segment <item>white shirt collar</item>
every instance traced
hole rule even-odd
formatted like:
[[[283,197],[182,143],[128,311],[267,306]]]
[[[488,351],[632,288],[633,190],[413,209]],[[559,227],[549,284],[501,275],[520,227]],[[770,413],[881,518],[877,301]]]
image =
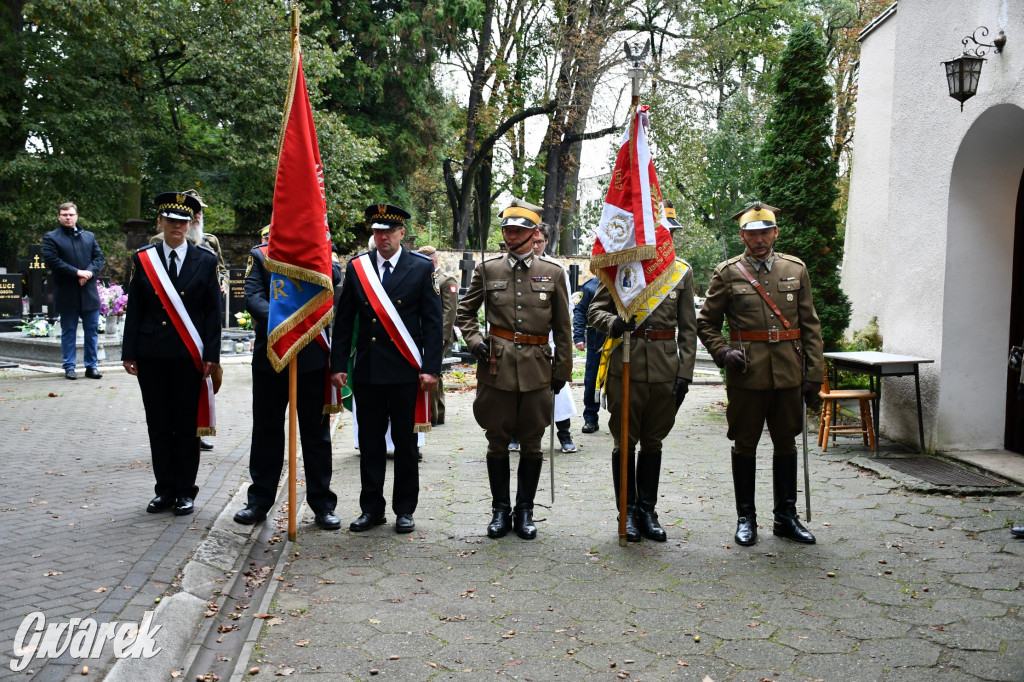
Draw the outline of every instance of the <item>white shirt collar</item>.
[[[184,261],[187,251],[188,242],[186,239],[182,244],[175,248],[171,248],[166,242],[167,241],[162,242],[163,248],[163,253],[165,262],[169,262],[170,252],[173,251],[177,253],[177,258],[179,265]]]
[[[384,271],[384,262],[386,261],[391,263],[391,269],[393,273],[403,249],[399,248],[395,255],[388,259],[383,258],[382,254],[377,249],[376,254],[376,261],[378,272],[382,275]]]

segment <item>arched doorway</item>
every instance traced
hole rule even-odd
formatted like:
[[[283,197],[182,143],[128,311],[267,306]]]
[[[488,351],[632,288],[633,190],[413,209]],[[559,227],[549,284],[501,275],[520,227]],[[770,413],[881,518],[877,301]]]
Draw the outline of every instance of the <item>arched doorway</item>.
[[[1007,448],[1008,408],[1006,360],[1011,329],[1011,317],[1019,317],[1013,298],[1024,278],[1019,262],[1015,267],[1014,250],[1022,213],[1018,208],[1024,162],[1024,110],[1013,104],[1000,104],[985,111],[967,131],[956,154],[950,179],[943,299],[941,382],[936,425],[938,448],[952,450],[995,449]]]

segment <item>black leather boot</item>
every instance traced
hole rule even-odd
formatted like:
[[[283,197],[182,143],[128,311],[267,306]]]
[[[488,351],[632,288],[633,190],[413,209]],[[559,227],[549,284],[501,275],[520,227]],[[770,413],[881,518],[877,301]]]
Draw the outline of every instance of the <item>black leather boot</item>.
[[[732,469],[738,519],[735,540],[739,545],[746,546],[754,545],[757,541],[757,525],[755,495],[756,459],[739,455],[732,449]]]
[[[635,490],[636,472],[635,458],[631,454],[627,459],[627,491],[626,538],[628,542],[639,542],[641,538],[640,531],[636,524],[636,494]],[[612,463],[613,483],[616,509],[619,509],[620,491],[620,459],[618,450],[612,450]]]
[[[815,538],[800,522],[796,510],[797,488],[797,457],[795,452],[791,454],[777,454],[773,459],[773,478],[775,507],[773,531],[774,535],[784,537],[801,543],[812,544],[816,542]]]
[[[517,473],[517,487],[516,506],[513,512],[513,527],[518,536],[524,539],[532,539],[536,537],[537,530],[532,517],[534,499],[539,482],[543,461],[542,457],[528,458],[521,457]]]
[[[489,482],[492,495],[492,519],[487,528],[487,535],[491,538],[501,538],[512,528],[510,493],[510,463],[507,457],[498,458],[488,456],[486,458]]]
[[[635,516],[637,525],[641,534],[649,539],[661,542],[665,542],[668,536],[658,520],[658,515],[655,509],[657,501],[662,455],[660,451],[655,453],[641,451],[638,455],[636,469],[637,508]]]

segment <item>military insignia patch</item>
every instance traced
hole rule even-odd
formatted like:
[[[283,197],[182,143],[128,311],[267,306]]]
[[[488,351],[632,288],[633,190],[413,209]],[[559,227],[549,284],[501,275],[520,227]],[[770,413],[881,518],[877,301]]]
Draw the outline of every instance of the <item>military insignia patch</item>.
[[[452,293],[457,293],[457,286],[453,284],[449,286],[451,294]]]
[[[788,293],[790,294],[787,294],[787,301],[790,302],[794,301],[794,297],[792,293]]]
[[[439,275],[436,271],[432,277],[432,285],[436,295],[440,295],[440,279]]]
[[[253,262],[253,257],[251,255],[248,257],[247,264],[245,273],[245,277],[248,277],[252,269],[254,261]]]
[[[669,297],[671,300],[675,300],[679,297],[676,291],[672,291],[671,293],[670,291]]]
[[[539,298],[542,302],[543,301],[547,300],[548,295],[546,293],[542,292],[539,294]]]

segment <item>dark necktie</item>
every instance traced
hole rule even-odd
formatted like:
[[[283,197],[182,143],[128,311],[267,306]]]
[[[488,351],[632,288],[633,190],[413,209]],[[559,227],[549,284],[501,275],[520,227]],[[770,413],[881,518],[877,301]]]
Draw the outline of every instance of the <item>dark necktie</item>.
[[[172,250],[169,257],[169,273],[172,283],[177,283],[178,272],[177,259],[177,255],[176,251]]]
[[[384,266],[384,272],[381,278],[382,285],[386,285],[391,275],[391,271],[392,265],[389,261],[385,261]]]

